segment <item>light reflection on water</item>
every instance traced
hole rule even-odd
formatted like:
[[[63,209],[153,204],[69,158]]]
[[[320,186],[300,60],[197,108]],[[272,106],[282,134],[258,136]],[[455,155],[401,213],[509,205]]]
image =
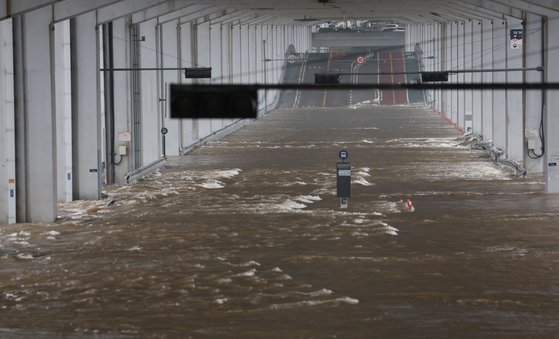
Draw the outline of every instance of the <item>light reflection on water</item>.
[[[417,336],[422,337],[555,336],[559,325],[558,233],[559,207],[557,196],[544,194],[538,179],[516,178],[456,142],[457,133],[428,111],[387,107],[370,110],[280,110],[220,142],[214,142],[185,157],[171,159],[167,168],[132,186],[106,187],[106,199],[96,202],[75,201],[62,207],[60,220],[50,225],[5,225],[0,230],[0,336],[43,337],[66,336],[123,337],[356,337]],[[340,209],[335,193],[335,165],[339,148],[349,148],[353,171],[353,193],[348,210]],[[409,196],[416,210],[411,213],[404,202]]]

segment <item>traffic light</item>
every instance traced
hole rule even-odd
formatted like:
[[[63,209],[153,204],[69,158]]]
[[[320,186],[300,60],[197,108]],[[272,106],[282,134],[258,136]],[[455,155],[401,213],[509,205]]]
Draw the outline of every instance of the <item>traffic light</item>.
[[[194,119],[201,119],[205,118],[214,119],[218,118],[231,119],[257,118],[257,113],[258,99],[256,87],[248,85],[186,85],[170,84],[170,102],[171,118]]]

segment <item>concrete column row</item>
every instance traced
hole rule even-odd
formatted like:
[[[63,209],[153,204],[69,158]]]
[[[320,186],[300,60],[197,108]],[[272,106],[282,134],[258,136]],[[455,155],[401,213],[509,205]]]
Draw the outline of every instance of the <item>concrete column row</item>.
[[[100,198],[102,188],[108,175],[118,183],[124,183],[126,174],[160,158],[165,148],[166,155],[179,155],[206,138],[239,125],[239,121],[222,119],[177,121],[169,119],[168,85],[175,82],[188,83],[181,71],[99,72],[102,67],[123,68],[157,68],[212,67],[213,76],[210,83],[275,83],[281,81],[284,54],[289,45],[294,45],[300,53],[311,47],[311,29],[305,26],[295,27],[244,23],[240,21],[218,21],[223,12],[216,11],[199,18],[192,15],[161,22],[156,18],[134,24],[131,16],[119,18],[104,26],[99,25],[94,11],[55,23],[52,8],[47,6],[0,22],[0,195],[0,223],[53,221],[58,213],[57,203],[78,199],[94,200]],[[269,111],[276,104],[277,92],[269,91],[259,95],[259,108],[261,112]],[[164,145],[161,131],[163,126],[169,130]]]
[[[206,17],[183,22],[179,19],[160,24],[156,19],[139,24],[140,35],[146,39],[141,42],[140,68],[156,67],[167,68],[198,67],[212,67],[212,79],[195,80],[199,83],[223,84],[228,83],[280,83],[284,62],[285,52],[290,44],[298,45],[303,52],[311,46],[310,28],[243,24],[232,22],[214,22]],[[162,127],[167,128],[168,133],[165,137],[165,147],[166,155],[180,155],[204,139],[237,124],[240,121],[228,119],[173,120],[169,118],[169,104],[166,90],[171,83],[191,83],[191,79],[185,79],[181,71],[142,72],[142,115],[141,119],[142,131],[142,139],[147,145],[142,148],[142,164],[147,164],[161,156],[163,147],[163,137],[160,132]],[[274,91],[263,92],[259,96],[258,110],[263,113],[271,109],[276,102],[278,93]],[[156,89],[150,88],[154,84],[158,84]]]
[[[559,43],[553,37],[559,28],[558,19],[523,12],[521,16],[505,16],[501,19],[492,20],[485,18],[457,21],[409,25],[406,40],[407,51],[421,50],[424,56],[433,56],[435,59],[423,60],[424,70],[430,71],[493,70],[492,72],[480,72],[451,74],[449,83],[537,83],[544,79],[548,82],[559,79],[557,68]],[[498,148],[504,151],[507,159],[521,164],[531,173],[546,173],[547,192],[559,192],[559,138],[554,140],[555,133],[552,123],[556,126],[559,116],[553,108],[559,98],[550,92],[514,90],[457,91],[429,91],[429,97],[433,97],[432,107],[451,121],[464,133],[474,132],[482,135],[485,141],[490,141]],[[510,32],[514,29],[523,29],[524,35],[521,46],[512,46]],[[502,72],[494,70],[532,68],[544,65],[544,73],[530,70]],[[535,150],[531,151],[527,142],[530,138],[536,142]],[[541,144],[539,136],[545,133],[545,145]],[[538,157],[542,152],[545,147],[545,156]]]

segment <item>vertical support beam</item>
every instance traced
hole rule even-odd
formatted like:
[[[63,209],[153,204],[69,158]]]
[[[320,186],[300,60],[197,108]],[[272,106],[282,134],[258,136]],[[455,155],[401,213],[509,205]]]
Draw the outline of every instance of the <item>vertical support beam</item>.
[[[478,20],[474,20],[472,23],[472,69],[483,69],[482,44],[482,22]],[[482,91],[478,90],[474,90],[472,93],[472,131],[478,133],[482,133]],[[472,82],[478,84],[482,83],[482,73],[472,73]]]
[[[523,104],[523,94],[522,90],[507,90],[506,93],[507,102],[506,111],[507,132],[506,137],[507,158],[521,163],[524,159],[524,127]],[[506,17],[507,23],[506,38],[507,60],[506,68],[523,68],[523,48],[514,48],[511,46],[510,29],[523,29],[522,21],[516,18],[510,17]],[[522,83],[524,79],[523,72],[506,72],[506,83]]]
[[[180,67],[193,67],[194,63],[193,56],[195,52],[195,40],[193,37],[192,22],[180,23],[179,40],[180,38]],[[181,122],[182,125],[181,154],[183,154],[183,149],[193,144],[195,140],[194,136],[195,134],[193,119],[182,119]],[[186,79],[181,76],[181,83],[189,84],[192,83],[192,79]]]
[[[212,77],[211,82],[214,84],[223,84],[222,59],[222,26],[221,22],[219,22],[214,24],[210,24],[210,39],[209,43],[211,52],[209,61],[212,68]],[[223,119],[212,119],[212,132],[223,128],[224,124]]]
[[[264,83],[263,60],[263,26],[259,24],[255,26],[255,46],[254,44],[256,67],[256,83]],[[265,100],[264,99],[264,91],[258,91],[258,109],[260,110],[264,109]]]
[[[254,84],[257,80],[256,73],[257,60],[256,59],[257,48],[256,41],[256,27],[253,25],[248,25],[248,62],[246,71],[249,75],[249,82]]]
[[[524,67],[528,68],[532,68],[544,65],[544,50],[543,41],[544,37],[543,18],[540,16],[527,13],[525,21],[524,48]],[[544,116],[543,106],[544,92],[532,90],[524,93],[525,98],[524,113],[525,128],[532,131],[536,135],[541,136]],[[543,173],[543,168],[542,145],[540,138],[535,138],[535,149],[531,152],[525,153],[525,168],[531,173]],[[537,83],[542,81],[544,76],[544,72],[537,72],[529,71],[525,73],[525,78],[527,83]]]
[[[130,161],[132,169],[140,168],[142,164],[142,114],[142,98],[141,94],[142,89],[141,84],[142,76],[140,71],[134,71],[130,73],[131,92],[131,142]],[[141,38],[141,32],[139,24],[128,25],[130,33],[129,37],[130,45],[130,66],[133,68],[140,68],[141,50],[143,42]]]
[[[154,71],[143,71],[141,75],[140,91],[141,95],[140,130],[141,148],[140,146],[141,159],[140,166],[144,166],[160,158],[162,149],[161,140],[161,118],[160,113],[158,72]],[[159,39],[157,36],[158,30],[158,24],[156,20],[151,20],[139,24],[139,36],[145,37],[145,41],[140,42],[139,68],[154,68],[158,67]]]
[[[464,69],[468,70],[473,68],[473,23],[470,19],[464,22]],[[464,92],[464,132],[469,133],[473,132],[473,91],[469,90]],[[473,80],[474,73],[464,73],[464,83],[471,84]]]
[[[493,140],[493,90],[486,90],[482,92],[482,121],[481,132],[485,140]],[[493,29],[494,23],[490,20],[482,20],[482,69],[493,69]],[[489,84],[493,82],[493,73],[489,72],[484,72],[482,75],[482,82]]]
[[[237,24],[232,26],[232,40],[231,44],[232,50],[232,83],[242,83],[242,55],[241,57],[242,51],[242,42],[241,25]]]
[[[16,87],[15,98],[16,103],[17,155],[16,160],[18,184],[17,189],[17,222],[51,222],[57,217],[57,181],[56,130],[54,90],[54,66],[53,62],[54,52],[54,38],[52,22],[52,11],[50,7],[45,7],[15,18],[15,39]]]
[[[545,165],[546,193],[559,193],[559,134],[557,131],[559,124],[559,114],[557,108],[559,105],[559,94],[557,90],[553,90],[546,93],[545,125],[546,160]],[[544,49],[546,52],[546,63],[545,68],[547,77],[546,82],[555,83],[559,83],[559,41],[555,33],[559,31],[559,16],[548,17],[546,32],[546,45]]]
[[[72,19],[71,26],[72,55],[73,141],[74,199],[95,200],[100,199],[102,186],[101,131],[101,120],[99,102],[100,77],[99,68],[99,39],[96,27],[96,13],[87,13]]]
[[[495,146],[506,151],[506,130],[507,126],[506,115],[506,91],[502,90],[493,90],[493,142]],[[503,20],[499,20],[493,24],[493,67],[497,69],[502,69],[506,68],[506,53],[509,46],[506,29],[506,22]],[[493,83],[506,83],[506,72],[495,72],[493,75]]]
[[[73,200],[72,161],[72,106],[71,73],[71,55],[70,32],[70,22],[68,20],[55,24],[55,81],[56,103],[57,145],[58,171],[57,175],[58,181],[58,202],[68,202]]]
[[[451,24],[451,55],[450,59],[451,65],[450,69],[459,69],[459,63],[458,65],[459,58],[458,54],[459,48],[458,38],[459,34],[458,31],[459,23],[456,22]],[[459,108],[458,97],[458,90],[452,90],[451,111],[450,119],[454,122],[458,122],[458,112]],[[452,83],[458,83],[458,76],[452,76]]]
[[[163,118],[163,126],[169,130],[166,136],[166,156],[175,156],[179,155],[180,144],[181,138],[179,124],[179,120],[174,119],[170,119],[170,103],[168,91],[169,84],[174,83],[179,83],[184,75],[181,71],[173,70],[166,70],[161,72],[162,74],[160,96],[160,100]],[[177,56],[179,55],[178,36],[179,21],[177,20],[160,25],[161,29],[161,43],[162,47],[161,60],[161,66],[164,68],[173,68],[177,67]]]
[[[433,52],[434,59],[431,60],[432,65],[431,70],[436,71],[441,70],[442,62],[444,54],[443,46],[443,36],[442,34],[444,29],[444,25],[437,22],[434,26],[435,34],[435,48]],[[440,112],[443,111],[443,101],[442,103],[443,94],[442,90],[436,90],[434,95],[434,99],[436,104],[436,110]]]
[[[197,55],[197,66],[202,67],[211,67],[211,57],[212,53],[211,48],[211,40],[210,23],[206,21],[197,25],[197,43],[196,47]],[[204,137],[212,133],[212,120],[203,119],[205,120],[197,120],[199,137]]]
[[[461,21],[457,23],[457,58],[458,63],[456,69],[461,70],[466,69],[465,58],[465,45],[464,41],[465,35],[465,22]],[[457,98],[457,120],[455,120],[457,126],[463,130],[465,121],[465,91],[459,90]],[[457,79],[458,83],[465,83],[466,77],[466,73],[457,73]]]
[[[11,224],[16,222],[16,180],[15,131],[14,90],[14,65],[13,54],[14,50],[13,37],[12,19],[8,19],[0,22],[0,57],[0,224]]]
[[[442,56],[443,62],[441,66],[443,70],[450,70],[453,66],[452,58],[453,56],[453,50],[452,45],[453,41],[452,36],[452,31],[453,23],[447,23],[444,27],[444,44],[442,49],[440,50],[444,52],[444,55]],[[448,91],[448,90],[443,93],[444,97],[444,102],[443,109],[442,113],[448,118],[452,118],[453,101],[454,91]],[[451,83],[454,82],[452,76],[450,79]]]
[[[114,143],[115,147],[114,151],[117,155],[115,156],[116,162],[114,165],[115,182],[118,184],[126,184],[125,176],[129,172],[133,170],[132,161],[133,157],[132,136],[132,101],[131,78],[132,74],[129,72],[114,72],[114,119],[115,139]],[[130,57],[131,51],[129,42],[120,38],[130,36],[130,29],[126,19],[123,18],[113,21],[113,64],[115,68],[130,68]],[[127,155],[120,155],[118,151],[120,146],[125,146]]]

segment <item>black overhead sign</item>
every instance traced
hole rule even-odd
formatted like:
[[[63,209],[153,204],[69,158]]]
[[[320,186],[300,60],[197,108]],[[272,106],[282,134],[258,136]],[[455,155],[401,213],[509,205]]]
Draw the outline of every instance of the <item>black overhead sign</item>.
[[[433,82],[448,81],[448,72],[422,72],[421,75],[422,82]]]
[[[170,84],[170,102],[171,118],[182,118],[193,119],[208,118],[213,119],[217,118],[230,119],[257,118],[258,99],[256,86],[214,85],[186,85]]]
[[[185,78],[211,78],[211,73],[212,67],[207,67],[209,68],[184,68],[185,76]]]
[[[340,82],[339,77],[341,76],[338,74],[324,74],[316,73],[315,76],[315,84],[339,84]]]

